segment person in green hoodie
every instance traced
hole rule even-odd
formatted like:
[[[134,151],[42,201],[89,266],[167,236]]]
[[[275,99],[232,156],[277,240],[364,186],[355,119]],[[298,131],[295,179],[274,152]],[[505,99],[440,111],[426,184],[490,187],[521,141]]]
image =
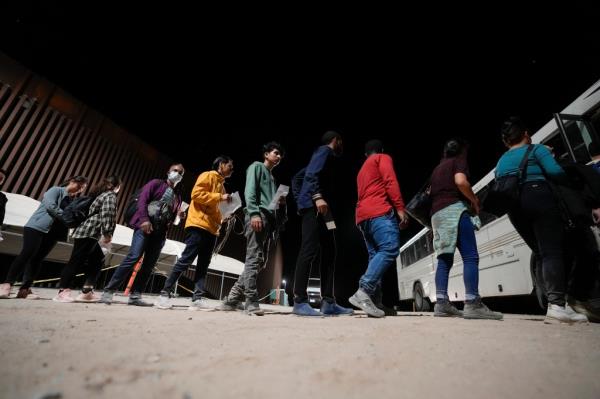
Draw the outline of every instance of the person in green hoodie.
[[[282,146],[275,142],[269,142],[262,147],[263,162],[256,161],[249,166],[246,173],[245,198],[246,202],[245,215],[245,227],[244,232],[247,242],[245,264],[244,270],[221,305],[217,309],[227,311],[236,310],[245,297],[244,309],[248,314],[261,316],[264,314],[258,303],[257,278],[258,273],[267,263],[271,243],[276,242],[276,236],[280,226],[286,221],[285,197],[281,197],[276,210],[271,205],[277,190],[276,182],[272,174],[272,169],[279,164],[284,154]]]

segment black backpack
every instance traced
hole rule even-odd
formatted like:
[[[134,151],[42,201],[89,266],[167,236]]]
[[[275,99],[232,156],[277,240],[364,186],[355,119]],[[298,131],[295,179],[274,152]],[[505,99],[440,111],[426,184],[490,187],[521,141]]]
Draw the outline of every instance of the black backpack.
[[[130,226],[130,222],[137,210],[138,201],[142,190],[142,188],[140,188],[134,192],[130,197],[128,200],[125,210],[124,216],[125,222],[129,227]]]
[[[90,207],[93,202],[95,198],[88,196],[83,196],[76,198],[68,205],[67,205],[63,211],[62,218],[63,223],[69,228],[76,228],[87,219]]]

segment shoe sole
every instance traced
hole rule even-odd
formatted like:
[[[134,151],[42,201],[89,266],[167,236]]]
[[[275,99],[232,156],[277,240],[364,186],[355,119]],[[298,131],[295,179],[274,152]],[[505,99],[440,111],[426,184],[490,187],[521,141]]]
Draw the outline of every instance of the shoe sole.
[[[503,316],[499,317],[491,317],[481,316],[467,315],[463,315],[464,320],[465,319],[478,320],[503,320]]]
[[[434,317],[439,317],[456,318],[462,318],[465,316],[461,315],[457,315],[446,313],[435,313],[434,311]]]
[[[384,318],[385,316],[385,312],[381,310],[381,313],[372,313],[372,311],[367,310],[365,306],[364,308],[359,301],[355,299],[353,295],[352,297],[349,298],[349,302],[353,305],[363,310],[369,316],[376,318]]]

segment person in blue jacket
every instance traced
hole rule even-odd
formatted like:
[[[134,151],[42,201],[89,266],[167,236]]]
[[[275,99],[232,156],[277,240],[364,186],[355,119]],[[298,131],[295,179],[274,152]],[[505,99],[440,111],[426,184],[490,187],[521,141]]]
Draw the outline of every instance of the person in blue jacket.
[[[292,188],[302,222],[302,241],[296,264],[294,283],[294,304],[293,313],[300,316],[320,316],[349,315],[353,313],[352,309],[342,307],[337,304],[334,295],[334,276],[336,252],[335,239],[335,225],[329,201],[333,196],[335,175],[332,163],[343,153],[342,136],[337,131],[327,131],[322,138],[322,145],[315,150],[307,167],[302,169],[293,177]],[[321,295],[322,299],[321,312],[311,308],[308,302],[307,288],[312,264],[317,258],[320,252]]]

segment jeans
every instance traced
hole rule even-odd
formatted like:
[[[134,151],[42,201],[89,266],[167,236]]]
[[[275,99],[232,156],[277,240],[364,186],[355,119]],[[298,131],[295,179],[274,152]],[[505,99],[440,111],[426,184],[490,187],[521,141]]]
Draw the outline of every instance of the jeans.
[[[479,264],[479,258],[475,236],[475,231],[469,215],[465,211],[461,216],[458,227],[457,246],[463,261],[463,276],[465,288],[465,301],[471,301],[477,299],[479,296],[478,290],[479,272],[478,268]],[[442,254],[438,256],[438,263],[435,276],[436,292],[436,298],[440,301],[449,301],[448,294],[447,294],[449,275],[450,270],[453,264],[454,254]]]
[[[131,246],[129,252],[123,261],[117,268],[105,290],[112,291],[116,291],[131,273],[134,266],[141,257],[144,256],[143,262],[134,282],[131,292],[139,295],[145,288],[162,249],[165,243],[166,239],[164,231],[154,231],[146,236],[141,228],[137,228],[134,232]]]
[[[358,286],[373,298],[376,292],[381,290],[381,280],[384,273],[394,262],[399,254],[400,242],[400,234],[398,222],[393,209],[385,215],[363,221],[358,225],[363,235],[369,256],[369,263],[366,271],[360,279]]]
[[[313,262],[317,261],[320,254],[320,263],[321,297],[327,301],[335,301],[334,292],[334,278],[336,251],[336,247],[334,230],[327,230],[325,223],[322,216],[318,214],[316,208],[305,209],[300,212],[302,219],[302,236],[301,247],[297,259],[294,280],[294,303],[308,302],[307,288]]]
[[[198,257],[194,278],[194,285],[193,300],[199,299],[205,296],[206,292],[204,287],[205,279],[210,262],[217,237],[206,230],[196,227],[189,227],[184,231],[186,232],[185,241],[186,246],[181,256],[177,261],[172,270],[161,292],[161,295],[170,295],[173,293],[175,284],[178,280],[181,274],[189,268],[196,257]]]
[[[261,231],[257,232],[253,230],[250,223],[251,219],[249,215],[245,215],[245,234],[247,242],[246,249],[246,254],[244,270],[230,291],[228,298],[232,301],[239,301],[245,296],[247,302],[252,303],[258,301],[257,280],[258,273],[264,266],[268,259],[269,254],[268,252],[274,225],[274,221],[268,219],[266,215],[261,212],[261,216],[263,223],[263,227]]]

